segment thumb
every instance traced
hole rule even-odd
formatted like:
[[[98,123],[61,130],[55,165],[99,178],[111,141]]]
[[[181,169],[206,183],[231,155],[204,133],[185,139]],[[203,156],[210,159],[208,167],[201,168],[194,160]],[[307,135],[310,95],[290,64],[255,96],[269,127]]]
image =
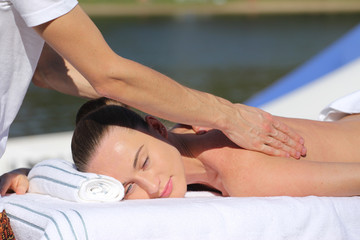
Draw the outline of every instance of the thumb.
[[[25,178],[22,177],[13,188],[14,192],[17,194],[25,194],[28,190],[29,186],[29,182],[26,176]]]
[[[192,126],[193,129],[197,135],[200,135],[205,133],[211,129],[211,128],[202,127],[196,126]]]
[[[21,185],[19,186],[15,189],[15,193],[18,194],[20,194],[21,195],[26,193],[28,189],[28,186]]]

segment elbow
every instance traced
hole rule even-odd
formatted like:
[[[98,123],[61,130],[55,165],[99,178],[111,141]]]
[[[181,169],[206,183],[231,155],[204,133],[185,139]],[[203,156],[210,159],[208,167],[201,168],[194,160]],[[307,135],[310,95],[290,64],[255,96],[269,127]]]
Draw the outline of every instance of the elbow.
[[[44,88],[50,88],[49,84],[46,81],[41,73],[40,73],[38,69],[37,68],[34,74],[32,79],[32,83],[37,87]]]
[[[46,85],[44,83],[37,78],[36,78],[34,74],[34,77],[32,79],[32,83],[37,87],[42,87],[42,88]]]
[[[131,82],[130,80],[132,77],[126,69],[127,69],[123,60],[118,57],[112,61],[104,61],[102,65],[95,68],[93,68],[97,70],[91,72],[87,77],[92,86],[95,90],[100,96],[114,99],[119,100],[127,94],[129,94]]]
[[[98,79],[99,80],[94,81],[92,85],[94,89],[99,96],[113,99],[118,100],[124,96],[126,91],[127,84],[123,81],[119,79],[111,78],[113,77],[104,76]]]
[[[93,86],[96,93],[101,97],[107,97],[107,98],[109,97],[111,93],[110,93],[108,88],[106,86],[106,80],[104,80],[103,83],[97,84]]]

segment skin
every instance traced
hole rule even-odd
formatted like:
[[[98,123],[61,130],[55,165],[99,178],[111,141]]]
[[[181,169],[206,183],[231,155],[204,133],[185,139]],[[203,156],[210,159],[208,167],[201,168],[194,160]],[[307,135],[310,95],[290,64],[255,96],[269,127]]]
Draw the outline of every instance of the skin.
[[[359,177],[360,168],[359,149],[356,143],[359,141],[360,115],[351,115],[336,122],[321,122],[297,119],[280,118],[306,137],[309,150],[307,156],[296,162],[288,158],[274,157],[252,151],[245,150],[236,146],[219,131],[213,130],[197,136],[189,126],[180,124],[168,132],[159,121],[152,117],[147,117],[146,121],[153,127],[150,133],[116,127],[112,129],[103,139],[88,166],[88,171],[112,176],[124,183],[127,190],[133,183],[132,190],[127,194],[126,199],[169,197],[183,197],[186,190],[186,184],[199,183],[207,185],[221,191],[224,196],[273,196],[277,195],[300,196],[314,195],[321,196],[348,196],[359,195],[360,186]],[[25,193],[28,187],[27,173],[30,169],[20,169],[5,174],[0,177],[1,196],[5,195],[9,188],[20,194]],[[172,183],[172,192],[166,194],[162,194],[170,178]],[[133,163],[135,156],[141,146],[141,151],[138,156],[138,163],[134,169]]]
[[[49,45],[45,43],[36,69],[33,76],[32,80],[33,84],[39,87],[44,88],[55,90],[65,94],[75,96],[93,99],[94,98],[99,98],[100,96],[91,85],[72,65],[53,50]]]
[[[226,100],[207,93],[197,91],[183,86],[166,76],[140,64],[124,58],[113,52],[106,42],[96,26],[78,5],[68,13],[54,20],[33,28],[46,42],[44,49],[34,76],[33,81],[39,86],[56,89],[61,92],[77,96],[94,97],[104,96],[118,101],[148,113],[170,121],[208,128],[219,129],[236,144],[245,148],[276,156],[291,156],[298,159],[305,151],[303,138],[288,126],[262,110],[239,104],[234,104]]]
[[[353,115],[336,122],[322,122],[298,119],[279,118],[305,136],[308,144],[308,155],[299,161],[295,161],[288,158],[274,157],[240,148],[234,144],[224,135],[220,131],[212,130],[201,135],[194,134],[191,129],[185,127],[176,129],[171,132],[167,132],[160,122],[151,116],[145,119],[152,128],[150,133],[113,126],[103,139],[89,162],[87,171],[112,176],[123,183],[127,192],[126,199],[170,197],[183,197],[186,191],[186,184],[201,183],[221,191],[223,196],[275,196],[279,195],[296,196],[351,196],[360,194],[360,150],[357,145],[360,138],[360,115]],[[170,194],[164,195],[164,189],[170,178],[172,183]],[[139,159],[135,169],[133,165],[137,150]]]
[[[167,195],[163,192],[171,178],[172,185],[176,186],[171,193],[171,197],[183,197],[186,191],[186,185],[185,172],[180,153],[177,149],[162,139],[156,134],[159,138],[137,131],[119,127],[112,127],[109,132],[104,138],[94,157],[94,160],[89,167],[88,171],[113,176],[124,184],[129,199],[157,198]]]
[[[31,169],[24,168],[20,168],[4,174],[0,177],[0,192],[1,196],[5,196],[7,193],[11,193],[14,192],[17,194],[25,194],[29,187],[29,182],[27,176],[30,170]]]

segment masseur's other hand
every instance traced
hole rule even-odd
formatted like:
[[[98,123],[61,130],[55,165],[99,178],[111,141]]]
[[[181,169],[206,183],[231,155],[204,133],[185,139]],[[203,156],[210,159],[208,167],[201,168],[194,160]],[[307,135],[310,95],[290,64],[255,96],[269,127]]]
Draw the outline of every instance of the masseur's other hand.
[[[198,126],[192,126],[193,131],[198,135],[204,134],[205,133],[209,131],[210,129],[211,131],[211,128],[207,128]]]
[[[266,154],[274,156],[291,157],[298,159],[306,154],[306,149],[304,146],[304,139],[285,124],[276,119],[277,118],[260,109],[240,104],[233,104],[237,109],[236,113],[238,117],[234,116],[229,121],[233,121],[224,132],[234,143],[246,149],[262,152]]]
[[[0,177],[0,192],[1,196],[5,196],[7,192],[8,193],[14,192],[17,194],[25,194],[27,191],[29,187],[29,182],[27,176],[28,172],[29,173],[30,169],[22,168],[20,168],[4,174]]]

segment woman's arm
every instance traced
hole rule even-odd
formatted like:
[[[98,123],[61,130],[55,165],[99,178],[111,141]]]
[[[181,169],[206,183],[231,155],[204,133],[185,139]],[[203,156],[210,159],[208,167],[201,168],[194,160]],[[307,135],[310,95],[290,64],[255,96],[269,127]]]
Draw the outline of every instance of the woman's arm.
[[[233,104],[226,100],[206,93],[190,89],[155,71],[142,65],[119,56],[112,51],[103,38],[100,32],[80,7],[76,6],[72,11],[54,20],[34,28],[54,50],[66,59],[84,76],[99,95],[114,99],[153,115],[175,122],[179,122],[192,125],[208,127],[222,130],[232,141],[245,148],[263,152],[272,155],[283,156],[290,155],[298,158],[303,149],[303,139],[284,124],[275,119],[271,115],[260,110],[239,104]]]
[[[24,194],[28,191],[29,185],[29,181],[27,177],[28,173],[29,173],[30,169],[24,168],[20,168],[4,174],[0,176],[0,195],[5,197],[6,193],[16,192],[14,193],[18,194]]]
[[[230,196],[307,196],[311,195],[322,196],[349,196],[360,195],[360,163],[315,162],[302,160],[298,161],[294,161],[284,158],[279,158],[267,156],[265,158],[263,154],[247,151],[241,155],[241,160],[232,161],[232,167],[225,166],[221,171],[224,187],[228,192]]]

